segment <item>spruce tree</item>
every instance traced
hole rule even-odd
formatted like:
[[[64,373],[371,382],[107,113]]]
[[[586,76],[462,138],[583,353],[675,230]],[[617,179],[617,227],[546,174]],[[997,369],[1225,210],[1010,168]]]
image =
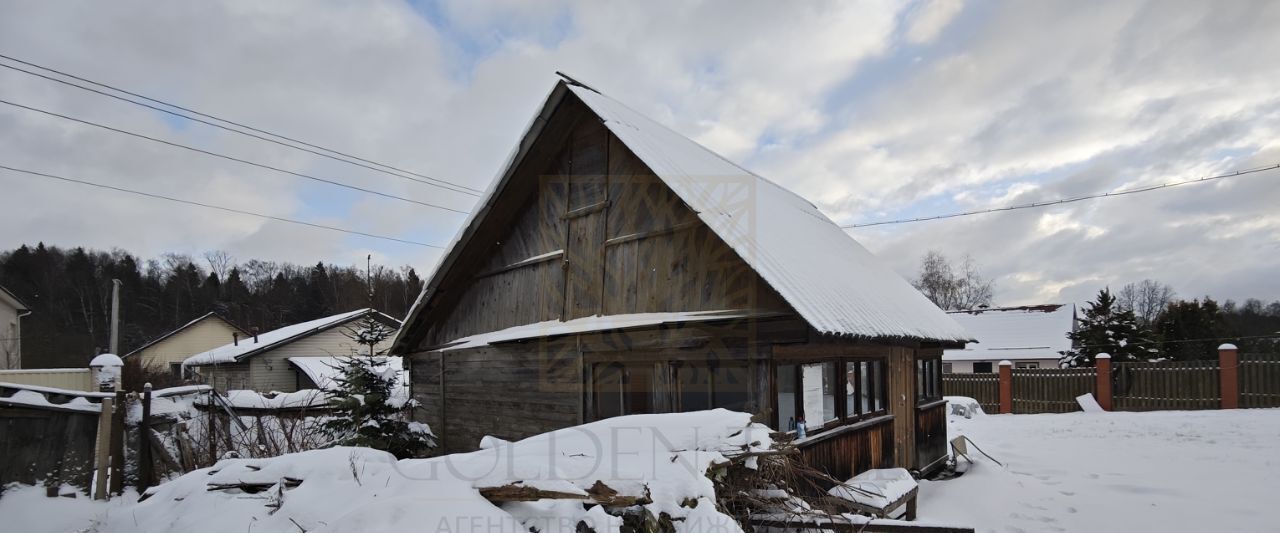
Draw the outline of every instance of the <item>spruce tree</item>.
[[[411,421],[410,412],[417,403],[410,399],[395,399],[395,388],[399,386],[396,378],[397,370],[377,346],[394,334],[395,330],[378,321],[372,311],[356,322],[346,335],[361,346],[353,354],[340,360],[334,387],[326,392],[333,410],[330,418],[323,423],[320,429],[335,445],[368,447],[386,451],[399,458],[420,457],[435,445],[433,435],[425,424]]]
[[[1115,362],[1140,361],[1151,359],[1156,352],[1139,326],[1133,312],[1120,307],[1108,288],[1100,291],[1096,301],[1090,302],[1075,330],[1066,335],[1072,340],[1073,348],[1060,354],[1062,367],[1094,367],[1094,357],[1100,353],[1109,353]]]

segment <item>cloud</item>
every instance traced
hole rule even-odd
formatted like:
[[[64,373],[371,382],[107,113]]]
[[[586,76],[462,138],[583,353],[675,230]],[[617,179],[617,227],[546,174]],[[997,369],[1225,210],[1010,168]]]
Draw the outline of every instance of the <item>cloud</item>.
[[[912,9],[907,24],[907,29],[905,35],[907,42],[918,45],[933,42],[943,30],[963,8],[963,2],[959,0],[925,0]]]
[[[803,195],[841,223],[923,215],[1123,189],[1280,161],[1280,57],[1261,52],[1280,48],[1280,4],[1112,2],[1082,8],[1074,2],[828,2],[785,5],[763,2],[612,3],[563,1],[531,8],[520,2],[325,2],[227,0],[201,3],[41,2],[11,7],[0,21],[0,51],[477,189],[487,187],[561,69]],[[906,275],[928,249],[973,256],[997,282],[997,303],[1084,301],[1101,286],[1151,277],[1172,284],[1184,295],[1280,298],[1275,269],[1280,172],[1115,199],[850,232]],[[463,216],[303,182],[291,177],[184,152],[0,106],[0,163],[443,245],[455,234]],[[428,271],[440,252],[212,212],[0,172],[0,189],[10,201],[0,224],[0,247],[35,242],[125,248],[145,256],[223,248],[242,258],[356,263],[367,253]],[[468,209],[477,199],[228,134],[0,69],[4,98],[294,170],[430,202]]]

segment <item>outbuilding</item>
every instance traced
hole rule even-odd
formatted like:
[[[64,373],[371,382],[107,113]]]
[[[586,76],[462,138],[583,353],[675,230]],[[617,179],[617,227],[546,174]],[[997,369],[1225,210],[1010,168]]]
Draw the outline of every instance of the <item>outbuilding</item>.
[[[616,415],[689,411],[720,407],[750,412],[782,431],[808,430],[799,443],[807,460],[841,479],[866,469],[895,466],[928,471],[946,458],[945,402],[941,399],[941,356],[944,348],[961,346],[970,339],[966,331],[805,199],[747,170],[590,87],[567,78],[555,86],[502,171],[448,249],[397,336],[391,353],[405,356],[420,413],[441,439],[440,452],[474,450],[485,434],[511,440]]]

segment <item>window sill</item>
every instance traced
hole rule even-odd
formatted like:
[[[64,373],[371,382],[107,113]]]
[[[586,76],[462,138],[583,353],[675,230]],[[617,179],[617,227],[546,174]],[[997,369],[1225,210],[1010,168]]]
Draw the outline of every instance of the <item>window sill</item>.
[[[838,426],[830,429],[826,429],[818,433],[810,435],[802,439],[797,439],[791,444],[802,447],[824,441],[846,433],[855,432],[893,420],[894,416],[890,414],[886,414],[881,416],[860,421],[848,425]]]

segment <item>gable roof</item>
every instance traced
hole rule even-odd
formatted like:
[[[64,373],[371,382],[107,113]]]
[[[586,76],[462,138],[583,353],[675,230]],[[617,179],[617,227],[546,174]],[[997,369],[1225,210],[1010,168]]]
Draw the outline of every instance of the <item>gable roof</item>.
[[[394,318],[369,308],[365,308],[284,327],[264,333],[260,333],[256,343],[252,336],[236,343],[232,343],[191,356],[183,362],[183,366],[196,366],[214,364],[236,363],[260,353],[277,348],[285,344],[325,331],[371,314],[377,315],[389,322],[398,326],[400,322]]]
[[[407,349],[404,338],[454,262],[563,98],[573,96],[582,101],[629,150],[672,190],[815,330],[824,334],[870,338],[897,338],[965,343],[972,337],[956,322],[854,240],[811,203],[593,89],[559,81],[480,205],[474,210],[436,268],[410,312],[392,350],[395,354]]]
[[[963,349],[949,349],[944,351],[943,359],[949,361],[1020,359],[1059,359],[1061,351],[1071,349],[1071,341],[1065,336],[1072,330],[1075,308],[1059,304],[1046,305],[981,309],[965,311],[956,311],[949,314],[976,337],[978,344],[967,346]]]
[[[160,342],[184,331],[209,318],[216,318],[232,328],[244,334],[249,334],[244,329],[233,323],[215,312],[211,311],[194,319],[187,323],[148,342],[124,355],[124,357],[128,357],[144,350]]]
[[[15,295],[5,287],[0,286],[0,300],[6,301],[20,312],[25,311],[30,311],[30,308]]]

